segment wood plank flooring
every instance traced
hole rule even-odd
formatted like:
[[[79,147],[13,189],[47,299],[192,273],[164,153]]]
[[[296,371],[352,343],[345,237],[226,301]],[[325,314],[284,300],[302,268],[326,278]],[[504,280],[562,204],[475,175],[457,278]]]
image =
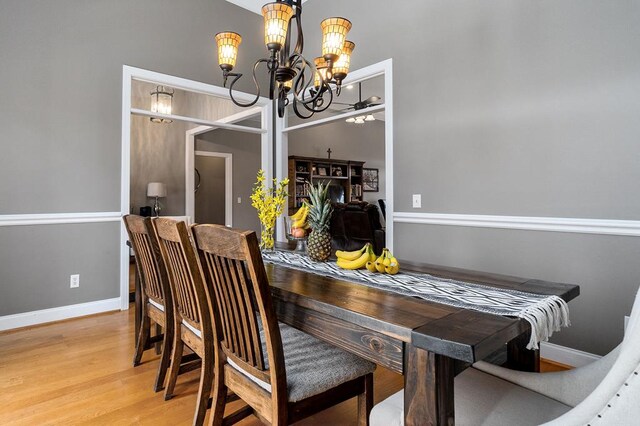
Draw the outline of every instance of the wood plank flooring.
[[[198,385],[199,370],[180,376],[173,399],[165,402],[162,393],[154,393],[152,389],[159,357],[152,351],[146,351],[141,366],[132,367],[133,347],[133,308],[127,312],[116,312],[66,321],[0,334],[0,425],[74,425],[79,424],[122,425],[137,424],[174,425],[191,424]],[[356,400],[352,399],[299,423],[305,425],[356,425]],[[402,386],[402,377],[380,367],[376,372],[375,383],[376,403],[399,390]],[[247,418],[240,425],[260,425],[256,418]],[[240,401],[228,405],[228,413],[239,407]]]
[[[81,424],[114,425],[146,424],[161,425],[191,425],[200,372],[196,371],[181,376],[176,387],[176,395],[171,401],[164,401],[163,393],[153,393],[152,386],[155,378],[158,356],[147,350],[139,367],[132,367],[133,347],[133,309],[126,312],[115,312],[49,324],[0,334],[0,425],[77,425]],[[356,401],[353,399],[302,421],[300,425],[356,425]],[[402,377],[379,366],[374,377],[376,403],[402,388]],[[240,425],[260,425],[259,420],[248,417]],[[239,407],[240,401],[228,405],[228,413]]]

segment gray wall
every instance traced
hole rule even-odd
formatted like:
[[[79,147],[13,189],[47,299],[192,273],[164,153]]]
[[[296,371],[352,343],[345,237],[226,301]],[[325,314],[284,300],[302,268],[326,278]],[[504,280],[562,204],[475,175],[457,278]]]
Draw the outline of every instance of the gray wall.
[[[596,0],[531,1],[517,0],[441,0],[407,3],[406,7],[390,8],[385,0],[350,1],[331,0],[305,3],[305,44],[310,52],[319,50],[320,40],[315,24],[329,13],[350,17],[354,26],[348,38],[357,44],[351,61],[354,69],[392,57],[394,67],[395,211],[592,218],[639,220],[640,197],[633,196],[640,177],[640,101],[640,3],[629,1],[604,2]],[[555,335],[551,341],[602,355],[622,338],[623,314],[628,314],[632,298],[640,281],[639,238],[399,224],[395,238],[396,255],[403,258],[581,284],[582,295],[570,304],[573,326]],[[415,192],[423,195],[423,209],[411,209],[411,197]]]
[[[120,226],[116,221],[109,223],[98,223],[32,226],[18,226],[0,227],[0,316],[13,314],[118,297]],[[80,287],[72,289],[69,286],[70,274],[80,274]]]
[[[131,164],[130,187],[130,206],[132,213],[139,214],[140,206],[153,206],[154,199],[146,197],[147,183],[152,182],[163,182],[167,187],[167,197],[159,199],[162,208],[161,215],[180,216],[185,214],[185,132],[195,126],[188,123],[175,121],[171,123],[164,124],[151,122],[148,117],[136,116],[131,116]]]
[[[323,125],[294,131],[289,133],[289,155],[307,156],[325,158],[327,157],[327,149],[331,148],[332,158],[359,161],[365,161],[365,168],[379,168],[379,192],[363,192],[364,200],[377,205],[377,200],[385,198],[386,187],[385,182],[385,157],[384,122],[379,120],[361,125],[350,124],[340,120]]]
[[[4,82],[0,107],[0,139],[3,145],[0,160],[0,214],[107,212],[120,211],[121,103],[123,64],[222,86],[213,37],[216,32],[233,28],[244,36],[238,68],[240,72],[249,73],[251,61],[263,54],[261,17],[221,0],[192,0],[179,2],[167,0],[96,0],[92,1],[0,0],[0,80]],[[100,224],[0,227],[0,315],[54,307],[118,296],[119,226],[114,223]],[[69,274],[81,273],[80,289],[69,291]],[[249,90],[251,82],[241,83],[239,89]]]
[[[232,153],[233,185],[233,228],[254,230],[259,233],[260,225],[256,211],[251,205],[250,197],[256,178],[257,173],[261,166],[261,139],[260,135],[220,129],[197,135],[196,140],[196,150],[227,153]],[[240,196],[241,204],[236,202]]]

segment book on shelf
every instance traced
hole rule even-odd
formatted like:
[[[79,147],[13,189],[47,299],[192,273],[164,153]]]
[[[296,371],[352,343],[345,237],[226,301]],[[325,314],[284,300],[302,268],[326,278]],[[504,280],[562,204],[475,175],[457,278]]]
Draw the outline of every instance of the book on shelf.
[[[296,185],[296,196],[308,196],[309,194],[309,190],[307,185],[298,185],[300,184]]]

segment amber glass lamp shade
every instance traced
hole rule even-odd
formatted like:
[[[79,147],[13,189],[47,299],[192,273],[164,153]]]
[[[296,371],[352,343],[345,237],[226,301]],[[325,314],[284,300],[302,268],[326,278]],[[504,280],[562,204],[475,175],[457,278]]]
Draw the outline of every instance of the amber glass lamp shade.
[[[345,41],[342,51],[342,53],[337,61],[333,65],[333,72],[334,78],[338,81],[342,81],[347,75],[349,71],[351,55],[355,47],[354,43],[350,41]]]
[[[264,19],[265,43],[267,49],[279,51],[285,43],[289,22],[293,14],[293,8],[286,3],[280,2],[266,3],[262,8],[262,12]]]
[[[323,57],[316,57],[314,60],[315,65],[318,72],[314,73],[314,85],[317,89],[322,85],[322,81],[327,79],[327,63]]]
[[[346,39],[347,34],[352,26],[351,22],[344,18],[338,17],[326,18],[321,22],[322,38],[322,56],[328,61],[335,62],[341,56]]]
[[[241,36],[234,32],[221,32],[215,35],[215,39],[217,44],[219,66],[226,71],[231,71],[236,64],[238,52],[238,48],[242,40]]]

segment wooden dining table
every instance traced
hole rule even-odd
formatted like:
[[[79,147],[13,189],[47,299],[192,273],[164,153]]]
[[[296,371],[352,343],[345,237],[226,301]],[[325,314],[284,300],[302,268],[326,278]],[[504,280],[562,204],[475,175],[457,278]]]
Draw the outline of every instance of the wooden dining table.
[[[278,316],[281,321],[400,374],[404,375],[404,407],[405,425],[451,425],[455,423],[454,400],[454,377],[474,362],[485,358],[507,346],[507,367],[525,371],[539,371],[539,352],[526,349],[530,334],[530,326],[525,320],[449,306],[374,288],[356,283],[272,264],[266,262],[265,266],[272,289]],[[401,262],[403,270],[427,273],[439,277],[545,295],[556,295],[568,302],[579,295],[579,286],[425,264]]]

